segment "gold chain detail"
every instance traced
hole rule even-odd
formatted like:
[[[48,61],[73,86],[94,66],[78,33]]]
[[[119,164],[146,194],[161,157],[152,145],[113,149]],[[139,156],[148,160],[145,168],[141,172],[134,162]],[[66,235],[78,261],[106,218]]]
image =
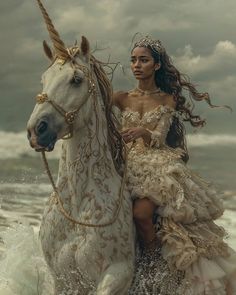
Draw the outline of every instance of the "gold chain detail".
[[[71,111],[73,112],[69,112],[65,113],[65,118],[66,122],[70,125],[71,123],[72,125],[74,121],[76,116],[75,112]]]
[[[50,181],[54,191],[54,195],[56,200],[56,205],[59,204],[59,209],[61,213],[62,213],[64,217],[72,222],[82,226],[91,227],[105,227],[110,225],[114,223],[116,220],[119,214],[121,208],[123,197],[123,193],[125,182],[127,170],[127,161],[125,161],[125,167],[121,185],[119,192],[119,202],[114,216],[110,221],[100,224],[96,224],[86,223],[76,220],[70,215],[68,214],[64,208],[63,203],[60,197],[56,186],[51,173],[48,162],[46,156],[45,151],[42,151],[42,158]],[[125,158],[127,158],[126,156],[127,152],[126,149],[126,145],[125,148]]]
[[[36,100],[38,104],[41,104],[45,102],[48,98],[48,97],[46,93],[43,93],[39,94],[36,96]]]

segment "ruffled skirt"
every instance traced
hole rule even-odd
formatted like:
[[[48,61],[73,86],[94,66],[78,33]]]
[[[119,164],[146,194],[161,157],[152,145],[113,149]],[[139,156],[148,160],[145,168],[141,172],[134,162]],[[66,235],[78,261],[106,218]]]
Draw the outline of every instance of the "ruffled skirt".
[[[236,253],[224,242],[225,230],[213,222],[223,214],[223,205],[213,186],[191,170],[186,165],[181,159],[182,149],[173,149],[166,146],[160,149],[142,148],[136,146],[129,149],[128,158],[127,185],[133,199],[146,197],[153,201],[157,206],[156,212],[160,219],[161,227],[158,234],[162,242],[161,255],[166,262],[171,273],[177,270],[185,272],[184,282],[185,288],[184,295],[195,295],[212,294],[210,295],[236,294]]]

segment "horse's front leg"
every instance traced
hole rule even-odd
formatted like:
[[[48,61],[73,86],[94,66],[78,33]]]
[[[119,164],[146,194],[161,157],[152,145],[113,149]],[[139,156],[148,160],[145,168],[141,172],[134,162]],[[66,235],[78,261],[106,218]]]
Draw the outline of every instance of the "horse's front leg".
[[[126,261],[113,264],[103,273],[98,285],[96,295],[127,295],[130,286],[132,281],[134,268],[133,270],[133,265],[131,265]]]

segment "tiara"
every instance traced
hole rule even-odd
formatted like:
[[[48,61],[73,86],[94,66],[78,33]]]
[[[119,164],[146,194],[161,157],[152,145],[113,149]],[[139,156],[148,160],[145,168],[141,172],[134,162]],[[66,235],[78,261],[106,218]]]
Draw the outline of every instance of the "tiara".
[[[145,37],[140,39],[139,41],[134,44],[134,48],[137,47],[149,47],[147,46],[151,47],[151,49],[159,54],[164,52],[165,50],[163,46],[162,45],[160,40],[154,40],[150,37],[149,36],[145,36]]]

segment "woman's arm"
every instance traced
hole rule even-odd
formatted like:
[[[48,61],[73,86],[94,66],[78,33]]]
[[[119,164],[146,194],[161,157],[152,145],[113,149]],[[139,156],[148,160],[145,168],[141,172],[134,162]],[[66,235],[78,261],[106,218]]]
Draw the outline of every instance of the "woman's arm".
[[[142,137],[146,146],[155,147],[159,147],[165,143],[168,132],[172,123],[173,114],[176,107],[176,103],[172,95],[168,95],[166,96],[165,105],[163,109],[163,112],[159,121],[157,125],[153,131],[146,129]]]
[[[127,97],[127,93],[123,91],[117,91],[119,92],[114,92],[113,95],[112,100],[112,104],[119,108],[121,111],[123,108],[123,103],[122,103],[125,98]]]
[[[131,142],[139,138],[142,138],[146,146],[158,148],[164,144],[165,144],[167,134],[171,125],[172,121],[173,113],[175,112],[172,108],[168,108],[168,106],[163,106],[161,116],[154,130],[150,130],[141,126],[128,128],[122,131],[121,132],[121,136],[122,135],[126,143]]]
[[[147,128],[146,131],[142,137],[146,146],[157,148],[158,148],[165,144],[167,135],[171,126],[173,118],[174,110],[165,106],[162,110],[162,113],[160,118],[156,126],[153,130],[151,130]]]

